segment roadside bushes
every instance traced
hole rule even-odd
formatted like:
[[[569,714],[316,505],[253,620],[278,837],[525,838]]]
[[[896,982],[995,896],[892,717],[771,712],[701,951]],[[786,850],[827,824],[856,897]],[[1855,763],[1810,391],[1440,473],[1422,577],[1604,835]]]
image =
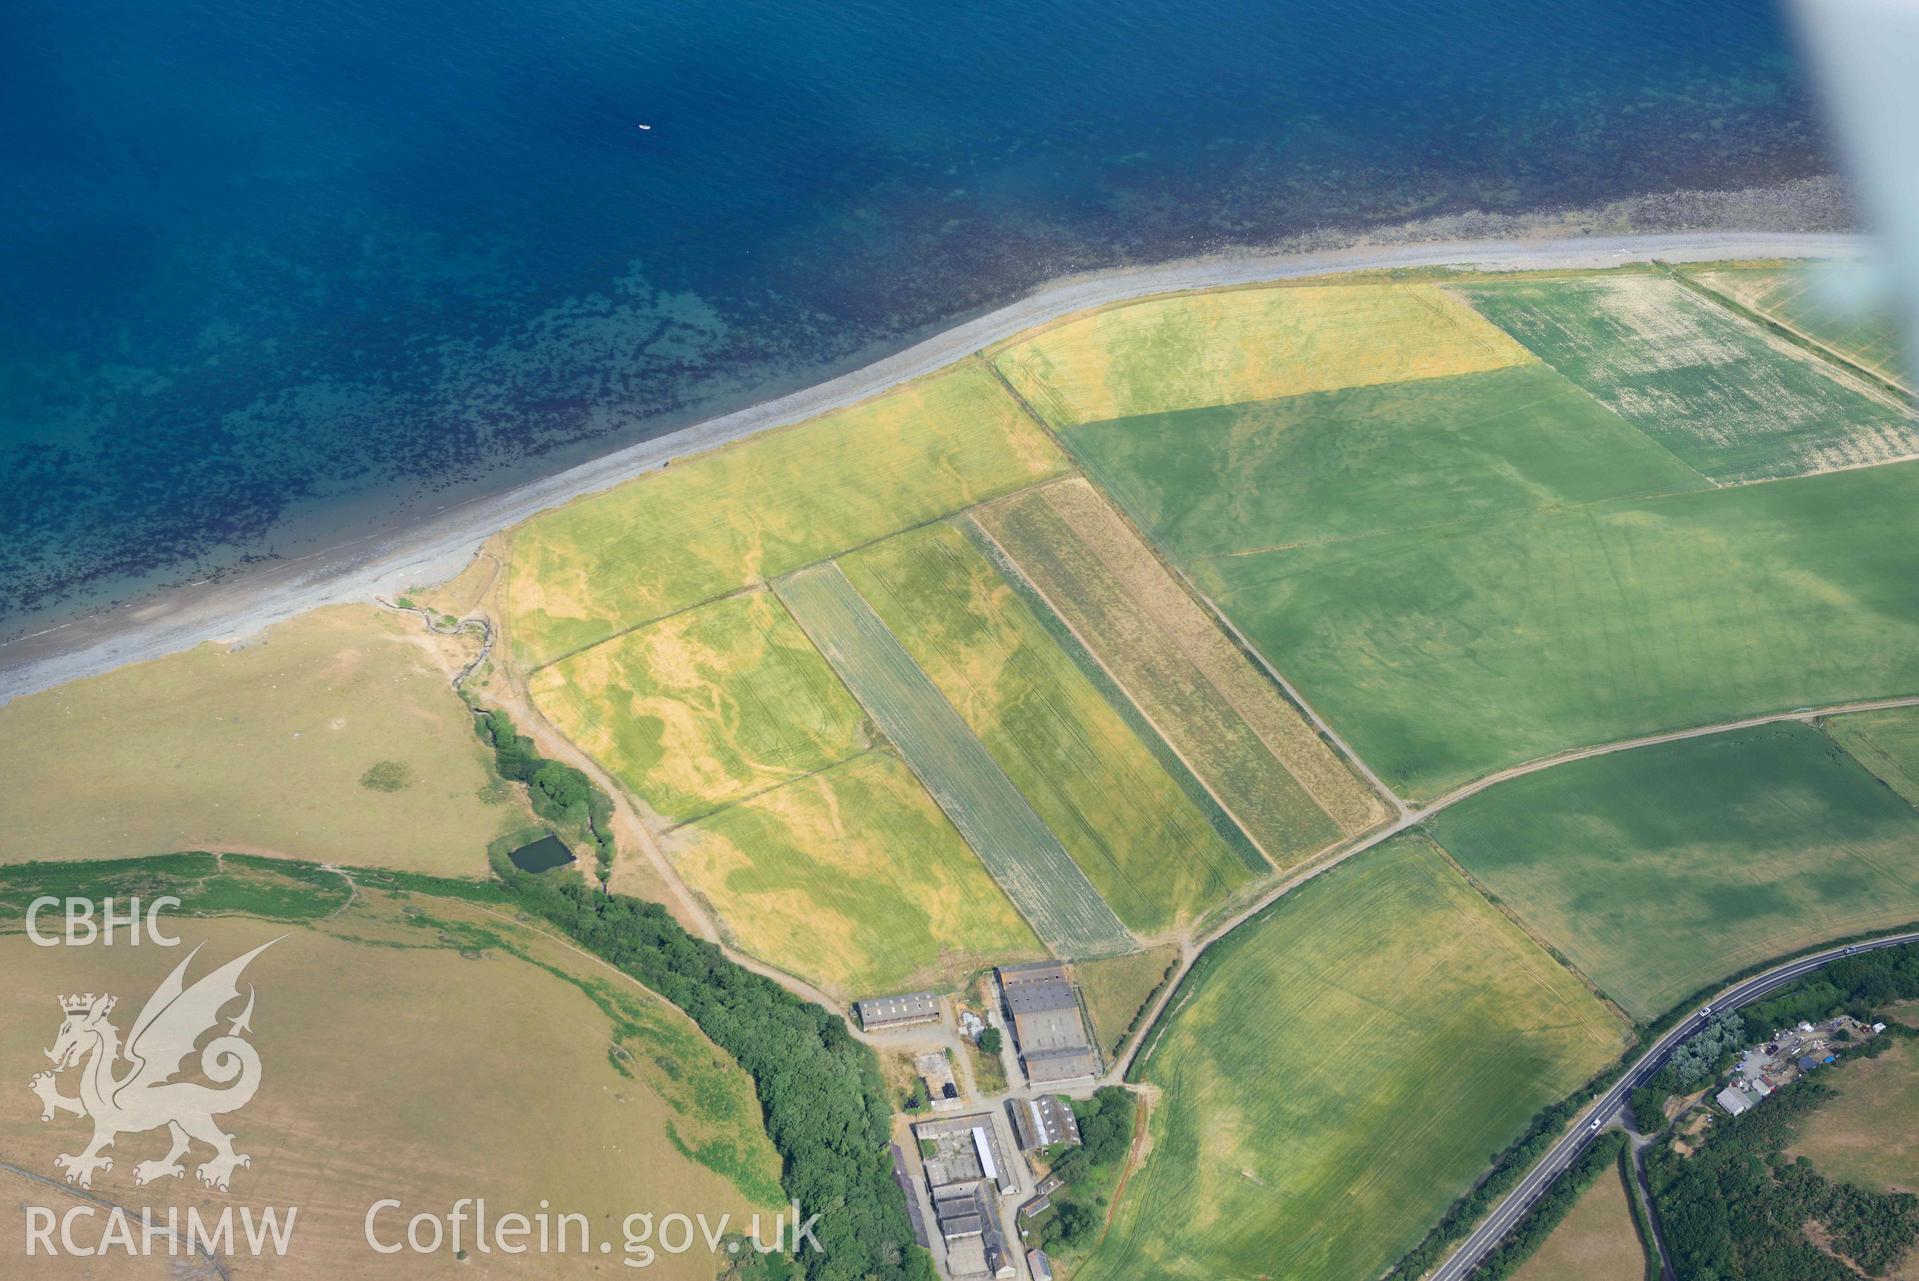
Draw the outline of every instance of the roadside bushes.
[[[660,905],[605,892],[574,879],[554,879],[521,873],[504,860],[496,860],[495,869],[520,904],[684,1010],[711,1040],[740,1063],[754,1081],[767,1134],[782,1159],[782,1184],[806,1214],[820,1216],[814,1230],[823,1250],[802,1252],[797,1259],[810,1281],[933,1281],[931,1258],[913,1242],[901,1189],[893,1180],[889,1148],[891,1117],[884,1083],[874,1054],[850,1035],[842,1019],[728,960],[716,945],[689,936]]]

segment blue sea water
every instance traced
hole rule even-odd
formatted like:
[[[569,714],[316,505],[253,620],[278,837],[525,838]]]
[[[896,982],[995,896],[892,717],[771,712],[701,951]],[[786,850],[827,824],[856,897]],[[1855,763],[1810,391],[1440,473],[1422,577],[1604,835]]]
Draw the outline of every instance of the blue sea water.
[[[14,0],[0,8],[0,638],[134,591],[312,548],[328,533],[478,486],[502,485],[843,367],[1062,272],[1475,208],[1518,211],[1642,192],[1791,180],[1829,167],[1779,14],[1751,0],[1219,0],[976,0],[968,4],[658,0],[162,0]]]

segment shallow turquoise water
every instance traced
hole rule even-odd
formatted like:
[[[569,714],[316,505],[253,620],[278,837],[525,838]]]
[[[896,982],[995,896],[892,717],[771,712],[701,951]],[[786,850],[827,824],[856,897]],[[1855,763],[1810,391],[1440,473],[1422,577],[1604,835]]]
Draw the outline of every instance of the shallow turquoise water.
[[[1516,210],[1652,190],[1790,179],[1826,168],[1777,15],[1764,4],[1630,0],[1167,4],[1122,0],[927,5],[841,0],[799,5],[686,3],[202,0],[139,7],[88,0],[17,0],[0,11],[0,637],[146,586],[310,549],[311,539],[465,485],[507,483],[766,392],[790,388],[1064,271],[1474,207]]]

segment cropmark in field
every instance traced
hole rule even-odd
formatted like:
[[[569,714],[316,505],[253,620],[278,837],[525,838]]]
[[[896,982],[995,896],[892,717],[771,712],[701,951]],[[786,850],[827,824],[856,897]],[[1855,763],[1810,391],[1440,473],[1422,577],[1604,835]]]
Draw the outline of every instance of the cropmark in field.
[[[1052,475],[1065,465],[1059,453],[987,369],[970,361],[796,426],[757,435],[535,517],[512,532],[508,630],[516,658],[535,667],[638,625]]]
[[[1149,298],[1067,318],[990,353],[995,365],[1050,426],[1056,428],[1210,405],[1266,400],[1309,392],[1487,370],[1530,362],[1526,351],[1447,293],[1429,284],[1381,283],[1248,288]]]
[[[776,597],[758,589],[684,611],[541,668],[528,683],[535,702],[552,723],[666,820],[679,823],[844,759],[865,747],[861,711]]]
[[[966,723],[1126,925],[1138,933],[1155,934],[1200,915],[1247,881],[1253,870],[1228,846],[1116,710],[1056,642],[998,570],[959,528],[943,523],[892,538],[841,560],[844,573]]]
[[[1312,727],[1170,576],[1165,568],[1084,480],[1070,479],[981,510],[975,518],[1212,792],[1222,806],[1277,866],[1288,867],[1384,818],[1384,806]]]
[[[1919,453],[1919,436],[1912,414],[1825,362],[1777,338],[1665,277],[1635,273],[1565,279],[1476,283],[1461,290],[1481,312],[1542,358],[1708,478],[1724,483],[1768,479],[1885,462]]]
[[[1133,939],[1064,848],[954,710],[836,565],[826,564],[777,581],[776,589],[803,627],[1045,943],[1057,955],[1068,958],[1116,954],[1134,949]]]
[[[671,842],[671,860],[692,887],[717,910],[729,935],[743,950],[846,998],[921,986],[949,986],[976,969],[1010,959],[1043,955],[1038,940],[910,771],[888,751],[872,751],[830,769],[769,790],[680,829]]]
[[[1291,1281],[1343,1281],[1377,1275],[1410,1248],[1483,1171],[1487,1157],[1519,1136],[1537,1109],[1564,1096],[1621,1053],[1627,1031],[1609,1010],[1487,902],[1420,837],[1400,837],[1300,886],[1205,953],[1147,1050],[1139,1073],[1164,1091],[1151,1119],[1151,1157],[1132,1175],[1106,1238],[1081,1274],[1082,1281],[1116,1281],[1144,1276],[1205,1279],[1284,1277]]]
[[[1435,819],[1434,835],[1463,866],[1618,1003],[1639,1018],[1651,1018],[1733,973],[1820,942],[1919,920],[1919,815],[1814,728],[1789,722],[1592,757],[1501,783],[1447,810]]]

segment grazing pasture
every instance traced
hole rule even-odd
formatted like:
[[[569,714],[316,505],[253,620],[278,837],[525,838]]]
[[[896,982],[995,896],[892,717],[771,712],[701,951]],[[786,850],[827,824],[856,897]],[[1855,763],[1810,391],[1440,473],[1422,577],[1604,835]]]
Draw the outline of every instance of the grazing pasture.
[[[1501,370],[1164,413],[1069,428],[1062,438],[1082,466],[1160,546],[1209,589],[1217,584],[1216,564],[1253,552],[1406,530],[1447,527],[1529,510],[1617,497],[1707,488],[1706,482],[1661,447],[1548,367],[1535,363]]]
[[[836,565],[828,564],[780,580],[775,588],[812,639],[1050,950],[1064,958],[1110,955],[1132,950],[1134,941],[1083,872],[959,716]]]
[[[1757,963],[1835,938],[1919,920],[1919,815],[1814,728],[1791,721],[1590,758],[1499,784],[1437,815],[1432,831],[1455,859],[1620,1005],[1642,1020],[1654,1018],[1703,987]]]
[[[1362,830],[1385,816],[1382,804],[1284,696],[1170,575],[1145,545],[1083,480],[1068,480],[977,512],[977,521],[1144,713],[1254,842],[1280,867],[1294,865],[1348,834]]]
[[[739,441],[533,518],[512,532],[508,632],[514,655],[529,666],[547,663],[624,630],[1042,479],[1064,467],[1062,456],[990,372],[969,361],[804,423]]]
[[[23,1085],[38,1070],[61,1019],[54,992],[113,992],[121,1001],[113,1020],[126,1032],[147,997],[193,945],[204,945],[188,981],[280,935],[247,969],[243,984],[258,987],[248,1038],[260,1051],[260,1088],[246,1108],[222,1119],[250,1160],[223,1194],[200,1185],[192,1168],[212,1153],[196,1144],[184,1176],[135,1186],[135,1165],[166,1152],[165,1131],[122,1135],[92,1192],[164,1222],[170,1207],[216,1217],[225,1206],[299,1206],[290,1250],[247,1262],[246,1275],[269,1278],[524,1276],[526,1258],[454,1253],[377,1255],[366,1246],[367,1208],[383,1197],[401,1197],[406,1208],[377,1222],[383,1240],[403,1235],[409,1215],[481,1196],[495,1212],[576,1211],[617,1244],[621,1219],[638,1205],[659,1213],[769,1213],[782,1202],[779,1161],[764,1133],[751,1080],[679,1011],[635,982],[588,963],[555,941],[465,903],[416,891],[397,897],[364,885],[338,915],[260,920],[247,915],[173,921],[184,948],[36,948],[20,933],[0,936],[0,966],[36,978],[0,991],[0,1063],[21,1101],[0,1113],[0,1146],[8,1162],[58,1180],[54,1154],[78,1150],[86,1123],[67,1115],[45,1124]],[[671,1278],[712,1278],[717,1262],[703,1250],[656,1260]],[[583,1260],[555,1254],[534,1275],[569,1275]],[[56,1078],[63,1093],[75,1093],[77,1071]],[[148,871],[150,886],[167,884],[168,871]]]
[[[1053,428],[1205,406],[1264,400],[1310,392],[1480,371],[1529,362],[1526,351],[1455,298],[1430,284],[1381,282],[1353,285],[1270,286],[1148,298],[1069,317],[996,349],[990,357],[1009,381]]]
[[[1663,276],[1631,273],[1558,279],[1476,283],[1461,290],[1481,312],[1554,367],[1702,474],[1720,483],[1776,478],[1882,462],[1919,453],[1919,434],[1911,414],[1866,390],[1866,385]]]
[[[1248,880],[1252,871],[1214,829],[1122,716],[1066,654],[998,570],[958,527],[942,523],[895,537],[841,560],[843,572],[957,712],[1129,929],[1146,934],[1161,933],[1207,911]]]
[[[1513,1281],[1645,1281],[1646,1257],[1637,1234],[1625,1182],[1614,1167],[1602,1171],[1530,1259],[1513,1274]]]
[[[861,711],[776,597],[762,589],[710,602],[592,647],[539,670],[528,682],[535,704],[551,722],[668,822],[685,821],[756,792],[841,761],[865,746]]]
[[[0,801],[0,862],[137,856],[187,848],[235,849],[454,876],[485,876],[487,844],[528,821],[525,806],[493,778],[485,750],[419,622],[363,606],[342,606],[306,613],[234,645],[211,643],[20,698],[0,708],[0,730],[11,744]]]
[[[1606,1008],[1485,900],[1420,837],[1400,837],[1299,887],[1204,954],[1147,1049],[1140,1075],[1164,1091],[1151,1115],[1151,1158],[1131,1176],[1109,1232],[1081,1275],[1082,1281],[1138,1277],[1336,1281],[1375,1276],[1409,1249],[1482,1172],[1488,1155],[1517,1138],[1537,1109],[1562,1097],[1619,1055],[1627,1031]]]
[[[1043,954],[1031,931],[909,770],[889,752],[875,751],[726,808],[675,833],[669,854],[682,877],[718,911],[730,936],[744,951],[849,999],[924,985],[947,987],[972,970],[1006,959]]]
[[[1691,273],[1701,284],[1802,335],[1885,379],[1904,382],[1908,365],[1895,316],[1877,307],[1858,312],[1827,293],[1820,276],[1829,269],[1824,264],[1785,262],[1774,265],[1734,267]]]
[[[1902,464],[1775,483],[1540,510],[1501,520],[1290,549],[1215,563],[1216,599],[1374,769],[1405,795],[1428,800],[1477,775],[1564,749],[1769,712],[1919,691],[1919,471],[1919,464]]]
[[[1862,764],[1913,805],[1919,806],[1919,707],[1906,707],[1836,717],[1827,723],[1827,732]]]

